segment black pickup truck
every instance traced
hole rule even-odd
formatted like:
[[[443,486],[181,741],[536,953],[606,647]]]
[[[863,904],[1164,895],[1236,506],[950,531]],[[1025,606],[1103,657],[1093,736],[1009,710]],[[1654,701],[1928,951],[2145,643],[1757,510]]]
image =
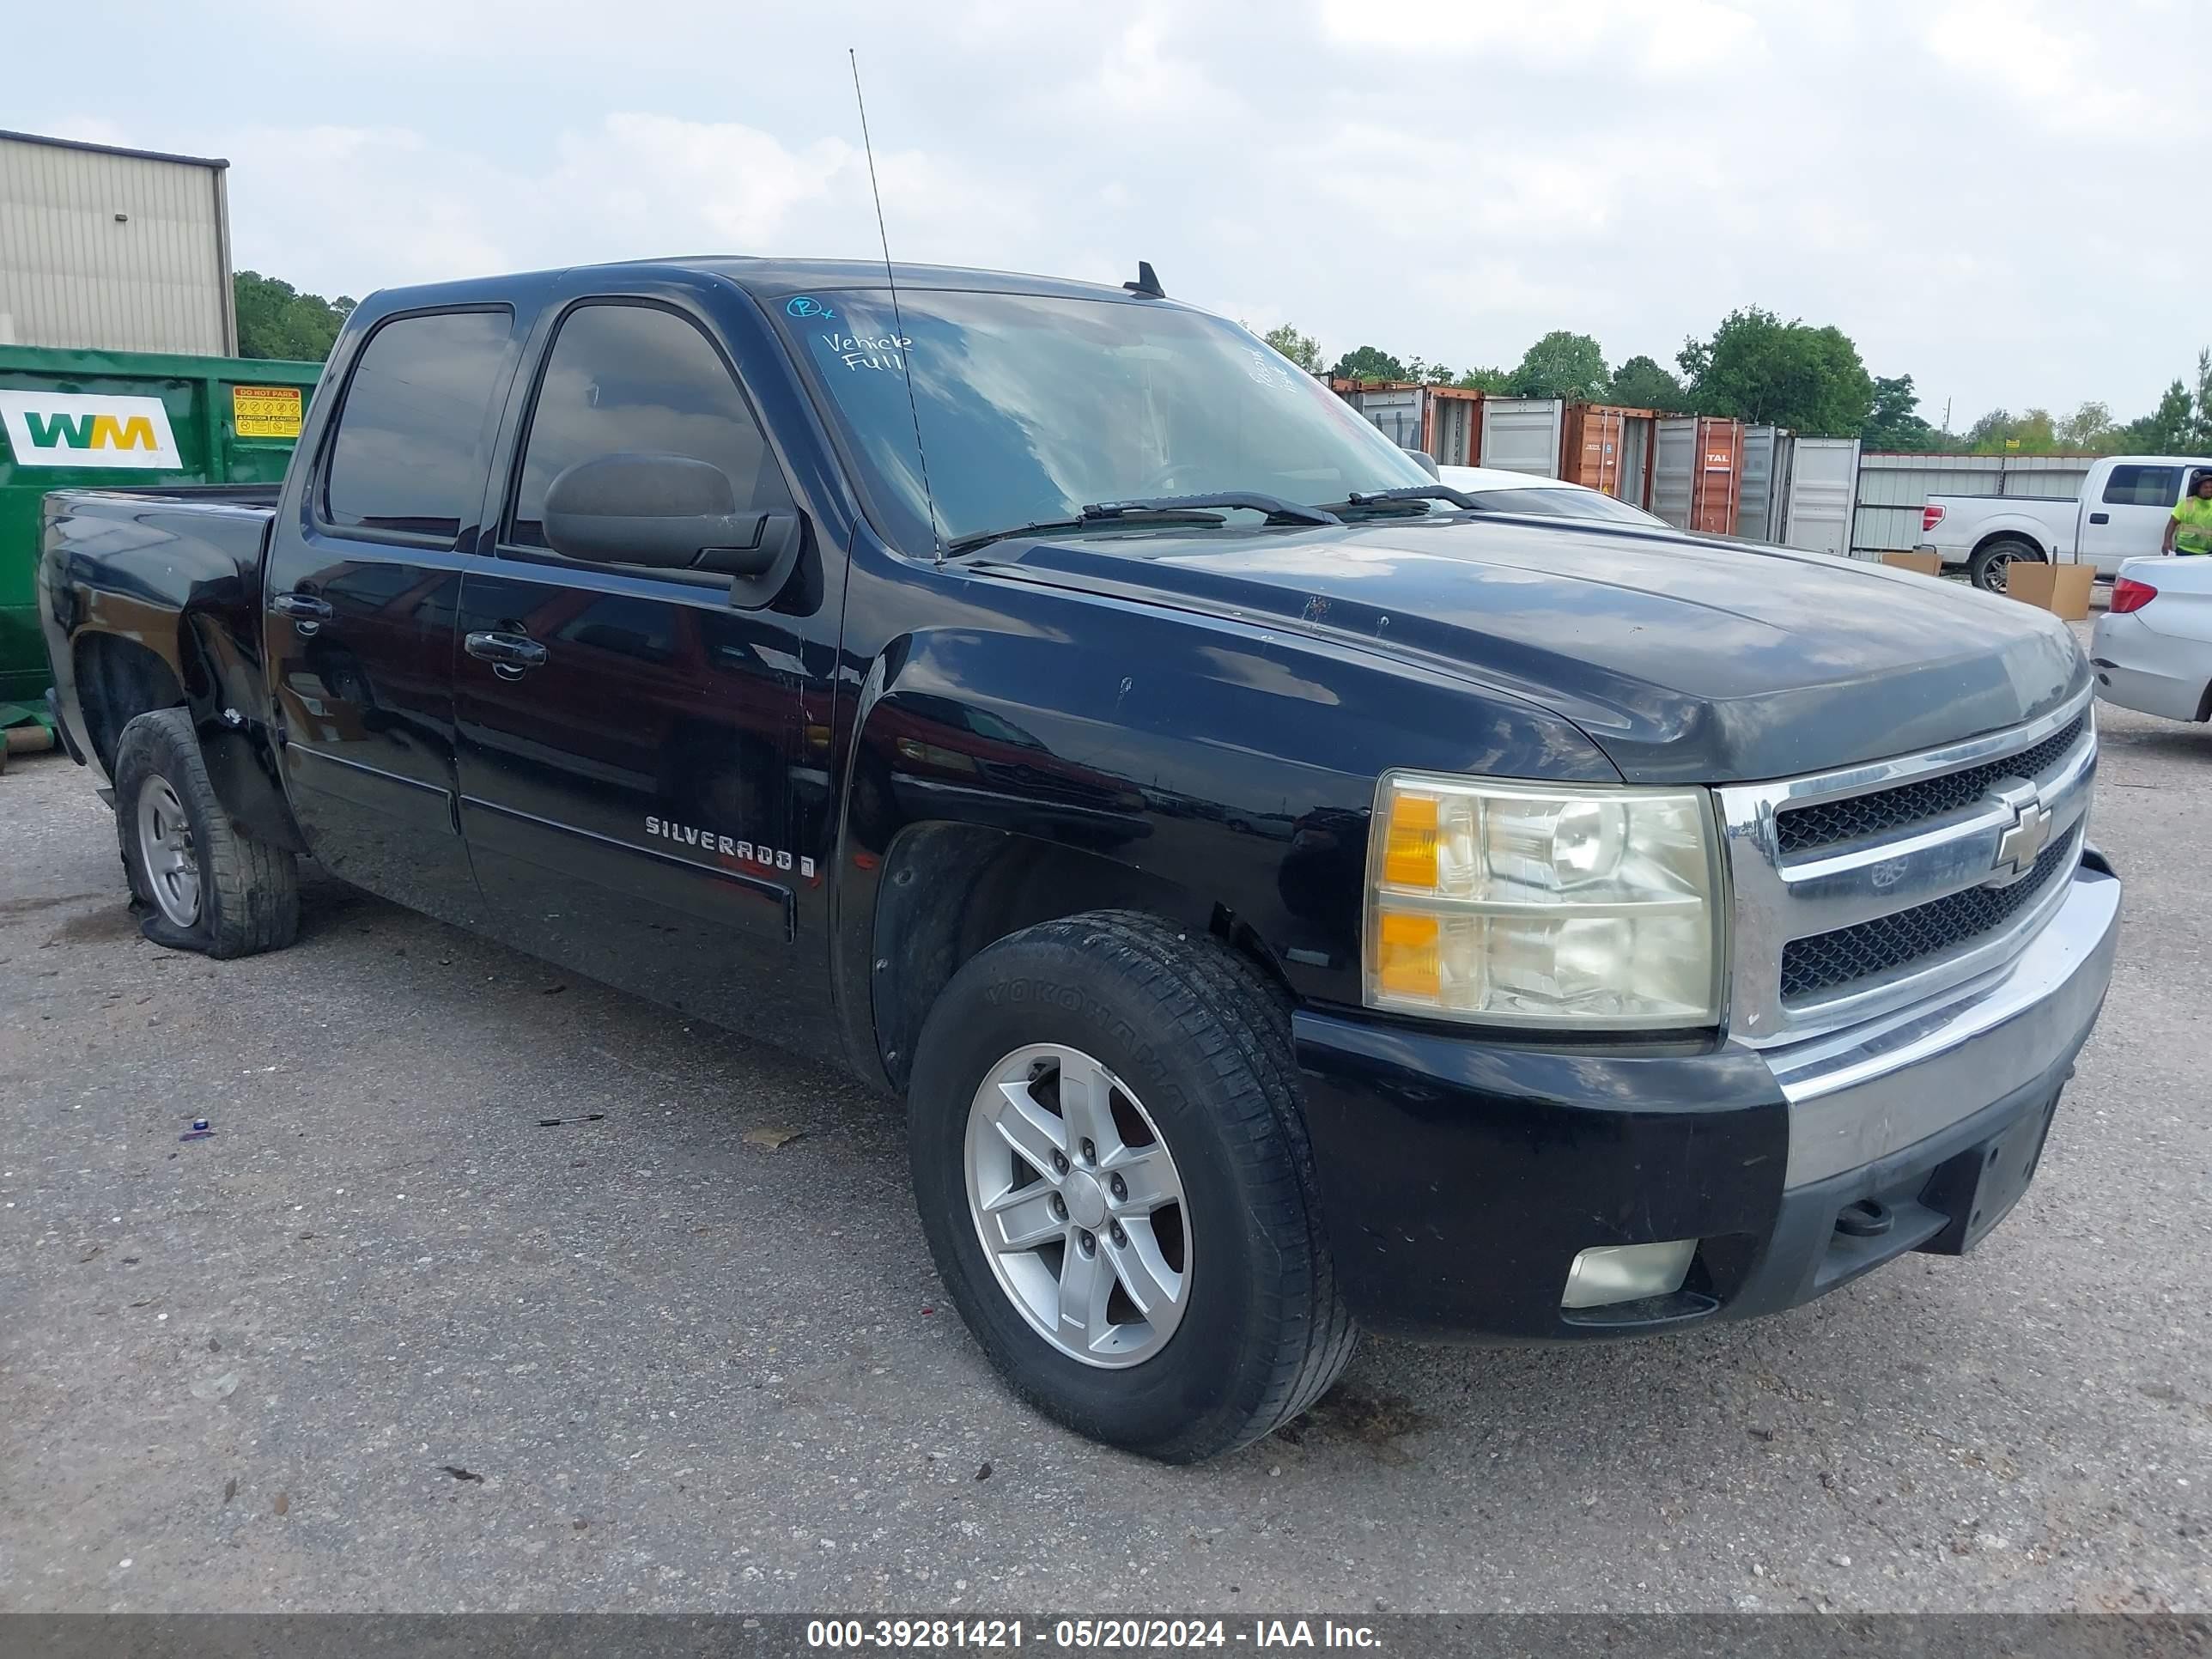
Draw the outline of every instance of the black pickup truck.
[[[1148,270],[1124,288],[941,269],[718,258],[625,264],[380,293],[352,314],[279,492],[58,494],[46,511],[40,597],[69,746],[112,781],[123,860],[149,938],[223,957],[285,945],[297,926],[295,861],[665,1003],[843,1063],[908,1102],[914,1186],[939,1273],[980,1344],[1021,1393],[1081,1432],[1164,1458],[1201,1458],[1264,1434],[1311,1404],[1343,1367],[1357,1328],[1503,1340],[1607,1338],[1790,1308],[1905,1252],[1963,1253],[2021,1196],[2111,976],[2120,884],[2084,837],[2097,752],[2088,670],[2064,627],[2021,604],[1848,562],[1620,524],[1486,513],[1237,326],[1166,299]]]

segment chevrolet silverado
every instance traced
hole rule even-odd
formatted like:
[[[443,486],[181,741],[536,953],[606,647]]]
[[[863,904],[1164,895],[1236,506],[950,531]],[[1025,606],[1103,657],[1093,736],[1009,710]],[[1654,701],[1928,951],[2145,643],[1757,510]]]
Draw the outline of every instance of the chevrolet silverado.
[[[57,493],[44,513],[40,601],[69,747],[111,784],[123,866],[149,939],[221,958],[283,946],[299,927],[298,863],[671,1006],[842,1063],[906,1103],[913,1187],[939,1274],[984,1352],[1025,1398],[1082,1433],[1164,1459],[1194,1460],[1259,1437],[1308,1407],[1342,1370],[1357,1329],[1521,1341],[1665,1333],[1795,1306],[1909,1252],[1965,1253],[2027,1187],[2112,969],[2121,884],[2085,838],[2097,752],[2089,667],[2064,626],[2027,605],[1822,556],[1694,538],[1655,524],[1480,511],[1243,329],[1165,297],[1148,267],[1122,288],[951,269],[730,258],[621,264],[381,292],[351,315],[281,489]]]

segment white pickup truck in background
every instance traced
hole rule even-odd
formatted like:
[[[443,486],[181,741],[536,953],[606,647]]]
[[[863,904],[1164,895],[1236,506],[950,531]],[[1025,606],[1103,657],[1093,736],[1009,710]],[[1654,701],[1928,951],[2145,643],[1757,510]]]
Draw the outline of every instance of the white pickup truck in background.
[[[2095,461],[2077,497],[1930,495],[1923,511],[1921,551],[1936,551],[1947,566],[1966,566],[1974,586],[1990,592],[2004,591],[2006,568],[2014,560],[2094,563],[2100,574],[2114,574],[2126,558],[2158,555],[2172,511],[2199,470],[2212,470],[2212,458],[2166,456],[2115,456]]]

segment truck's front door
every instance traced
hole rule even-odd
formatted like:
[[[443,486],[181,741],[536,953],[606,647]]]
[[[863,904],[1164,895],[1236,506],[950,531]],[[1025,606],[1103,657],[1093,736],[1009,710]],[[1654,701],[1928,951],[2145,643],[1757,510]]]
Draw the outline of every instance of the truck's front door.
[[[715,465],[730,478],[739,511],[793,512],[793,497],[737,374],[741,355],[682,302],[585,293],[554,320],[533,388],[518,392],[501,450],[512,455],[496,559],[463,580],[458,688],[462,824],[496,931],[533,952],[681,1007],[742,1024],[772,1019],[785,1034],[827,1020],[821,804],[803,788],[810,724],[826,738],[836,611],[824,599],[820,550],[809,544],[791,584],[773,605],[738,609],[726,576],[565,559],[549,546],[540,522],[548,485],[571,465],[618,453],[673,454]]]
[[[313,455],[301,451],[304,485],[289,492],[270,538],[264,597],[267,659],[283,735],[287,790],[316,859],[348,882],[456,922],[475,923],[483,907],[471,878],[456,817],[453,691],[456,608],[469,538],[475,537],[514,322],[503,305],[407,313],[378,322],[344,364],[333,424]]]
[[[2078,556],[2081,562],[2094,563],[2101,574],[2113,574],[2124,559],[2158,554],[2166,526],[2179,500],[2185,468],[2175,465],[2113,464],[2100,490],[2085,490]]]

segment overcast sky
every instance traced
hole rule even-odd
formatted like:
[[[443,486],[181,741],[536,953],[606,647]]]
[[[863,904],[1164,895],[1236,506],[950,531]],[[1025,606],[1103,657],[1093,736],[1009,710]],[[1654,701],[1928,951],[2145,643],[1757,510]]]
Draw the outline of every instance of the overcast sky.
[[[1457,366],[1510,364],[1555,326],[1595,333],[1611,364],[1644,352],[1670,366],[1683,339],[1747,302],[1845,330],[1875,374],[1912,374],[1930,420],[2103,399],[2123,421],[2145,412],[2212,337],[2212,216],[2202,204],[2212,115],[2202,0],[1849,0],[1768,4],[1758,0],[1289,0],[1281,5],[966,0],[901,4],[671,0],[230,0],[220,8],[36,8],[8,26],[14,59],[53,71],[12,77],[4,126],[229,158],[236,262],[325,294],[509,269],[691,251],[873,256],[877,246],[844,48],[859,48],[896,255],[1119,281],[1149,258],[1170,294],[1265,327],[1291,319],[1335,354],[1364,343]]]

